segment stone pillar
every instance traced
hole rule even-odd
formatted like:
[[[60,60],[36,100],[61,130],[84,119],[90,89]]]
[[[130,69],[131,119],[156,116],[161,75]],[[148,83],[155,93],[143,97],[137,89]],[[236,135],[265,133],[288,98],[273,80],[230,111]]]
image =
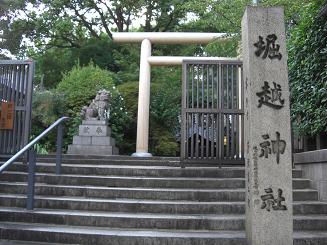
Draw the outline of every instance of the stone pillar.
[[[242,19],[242,37],[245,90],[245,152],[246,180],[246,233],[248,245],[293,245],[292,233],[293,235],[292,183],[291,138],[288,75],[287,66],[287,57],[283,8],[279,7],[268,8],[264,7],[252,7],[248,6]]]
[[[149,115],[150,93],[150,78],[151,68],[147,58],[151,56],[151,42],[147,39],[143,39],[141,46],[140,65],[139,84],[138,107],[137,129],[137,133],[136,152],[131,156],[140,157],[150,157],[152,156],[148,151],[149,122]]]

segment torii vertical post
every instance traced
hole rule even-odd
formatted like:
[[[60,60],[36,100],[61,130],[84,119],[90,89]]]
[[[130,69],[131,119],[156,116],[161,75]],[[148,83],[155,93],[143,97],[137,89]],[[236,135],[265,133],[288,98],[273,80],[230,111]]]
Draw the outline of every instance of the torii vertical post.
[[[143,157],[148,157],[152,156],[151,153],[148,153],[148,146],[149,124],[149,115],[150,93],[150,80],[151,68],[148,59],[151,55],[151,42],[147,39],[142,40],[141,49],[140,61],[139,84],[138,109],[137,135],[136,152],[132,156]]]
[[[150,92],[151,70],[150,59],[151,61],[151,44],[207,44],[215,39],[227,35],[224,33],[173,33],[167,32],[163,33],[139,32],[127,32],[123,33],[113,33],[113,41],[119,43],[141,43],[140,71],[139,78],[139,89],[138,108],[136,152],[131,156],[140,157],[151,157],[152,155],[148,151],[149,125],[149,114]],[[170,60],[163,60],[162,64],[169,65]],[[173,65],[180,62],[179,58],[177,63],[175,58],[171,64]]]

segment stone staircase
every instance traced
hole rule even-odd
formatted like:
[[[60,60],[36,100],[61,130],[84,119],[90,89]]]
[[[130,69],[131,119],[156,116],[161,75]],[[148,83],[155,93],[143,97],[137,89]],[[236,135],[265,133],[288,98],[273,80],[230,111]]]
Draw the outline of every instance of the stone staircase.
[[[66,155],[63,160],[62,175],[56,176],[53,156],[39,157],[37,163],[35,211],[25,211],[26,201],[27,167],[21,163],[16,163],[0,176],[0,244],[63,244],[132,245],[218,245],[245,245],[245,190],[244,167],[225,167],[221,169],[215,167],[193,166],[181,169],[177,158],[138,159],[127,157],[82,157]],[[301,170],[293,170],[294,222],[294,245],[327,245],[327,203],[319,202],[317,191],[310,188],[310,180],[302,178]]]

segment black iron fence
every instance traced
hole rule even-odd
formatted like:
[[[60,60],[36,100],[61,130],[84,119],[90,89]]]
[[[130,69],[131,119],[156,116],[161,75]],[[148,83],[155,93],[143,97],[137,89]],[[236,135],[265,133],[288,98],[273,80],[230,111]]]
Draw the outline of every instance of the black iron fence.
[[[244,124],[244,119],[242,65],[242,61],[235,59],[229,60],[210,60],[206,61],[192,60],[184,60],[183,65],[182,131],[181,140],[181,159],[183,163],[195,161],[206,162],[216,164],[244,164],[244,136],[243,132]]]
[[[0,63],[0,114],[0,155],[12,155],[16,153],[28,143],[30,133],[31,121],[31,109],[33,86],[34,64],[33,60],[23,61],[14,61],[2,60]]]

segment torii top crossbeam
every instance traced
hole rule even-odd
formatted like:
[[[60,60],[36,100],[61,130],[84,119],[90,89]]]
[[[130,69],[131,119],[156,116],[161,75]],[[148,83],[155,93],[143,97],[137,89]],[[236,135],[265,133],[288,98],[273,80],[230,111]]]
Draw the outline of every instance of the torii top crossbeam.
[[[151,43],[156,44],[206,44],[216,39],[226,36],[226,33],[208,33],[186,32],[178,32],[180,33],[172,32],[118,32],[113,34],[113,41],[119,43],[141,43],[144,39],[148,39]]]

